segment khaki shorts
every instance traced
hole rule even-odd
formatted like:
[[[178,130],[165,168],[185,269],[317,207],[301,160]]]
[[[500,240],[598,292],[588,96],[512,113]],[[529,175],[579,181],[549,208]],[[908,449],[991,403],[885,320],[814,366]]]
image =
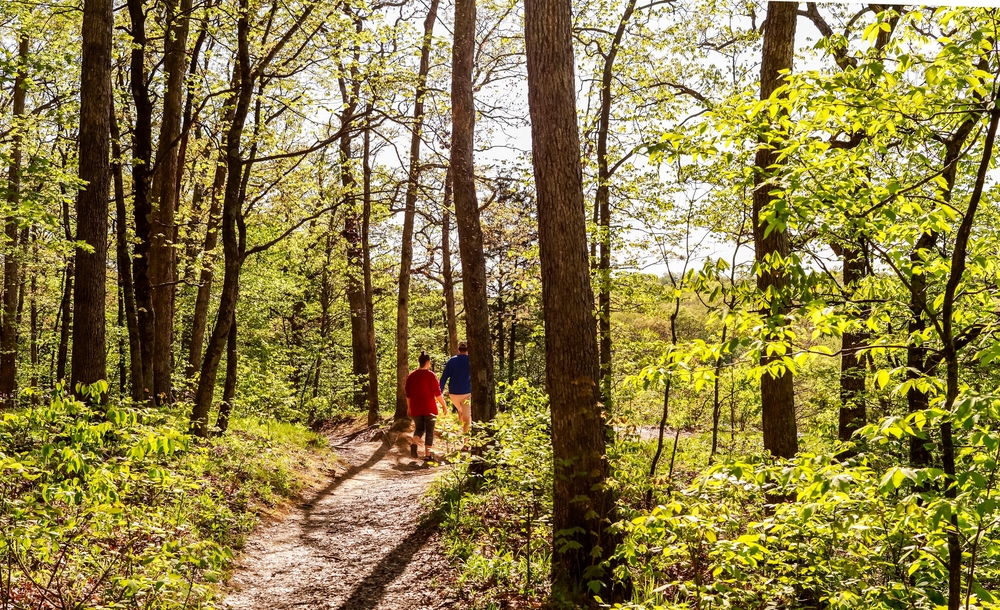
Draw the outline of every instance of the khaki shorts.
[[[471,417],[471,408],[469,400],[470,400],[471,394],[450,394],[449,396],[452,402],[458,410],[460,418],[466,421],[470,421]]]

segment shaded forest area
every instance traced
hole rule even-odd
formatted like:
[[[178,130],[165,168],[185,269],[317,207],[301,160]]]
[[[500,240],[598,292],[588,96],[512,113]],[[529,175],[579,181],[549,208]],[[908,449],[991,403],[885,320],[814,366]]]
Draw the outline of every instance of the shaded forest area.
[[[996,132],[1000,121],[996,9],[691,0],[429,0],[425,2],[285,0],[17,0],[0,4],[0,214],[3,223],[0,357],[0,608],[216,608],[234,557],[266,511],[296,498],[337,460],[325,428],[347,420],[387,430],[408,418],[404,382],[422,350],[440,367],[467,339],[472,369],[472,453],[452,457],[427,498],[466,607],[767,608],[1000,608],[1000,512],[995,490],[1000,459],[1000,307]]]

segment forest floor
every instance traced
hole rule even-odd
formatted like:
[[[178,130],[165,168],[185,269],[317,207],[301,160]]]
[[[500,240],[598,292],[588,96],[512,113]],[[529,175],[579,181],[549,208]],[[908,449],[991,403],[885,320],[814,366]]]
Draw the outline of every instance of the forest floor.
[[[459,606],[454,584],[456,573],[442,553],[438,528],[422,517],[426,510],[421,501],[429,485],[447,466],[426,467],[422,461],[410,458],[405,440],[395,447],[386,440],[369,441],[362,435],[345,443],[345,439],[331,438],[331,443],[347,467],[307,497],[305,502],[259,530],[249,538],[229,583],[229,592],[222,607],[228,610],[323,608],[342,610],[451,609]]]

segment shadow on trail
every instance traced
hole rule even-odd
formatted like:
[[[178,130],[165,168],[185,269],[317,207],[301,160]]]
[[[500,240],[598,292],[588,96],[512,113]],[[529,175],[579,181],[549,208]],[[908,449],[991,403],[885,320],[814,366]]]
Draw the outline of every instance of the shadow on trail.
[[[342,476],[335,479],[319,492],[309,501],[301,505],[305,512],[306,519],[303,528],[310,529],[320,526],[311,523],[314,511],[317,505],[325,498],[330,495],[341,485],[345,482],[356,476],[360,473],[372,467],[387,455],[392,446],[387,442],[383,441],[381,445],[372,455],[367,461],[362,464],[349,467]]]
[[[426,545],[435,531],[435,527],[431,522],[420,526],[405,538],[394,548],[386,554],[383,558],[355,588],[348,599],[339,606],[337,610],[372,610],[377,607],[385,595],[390,584],[403,574],[417,552]]]

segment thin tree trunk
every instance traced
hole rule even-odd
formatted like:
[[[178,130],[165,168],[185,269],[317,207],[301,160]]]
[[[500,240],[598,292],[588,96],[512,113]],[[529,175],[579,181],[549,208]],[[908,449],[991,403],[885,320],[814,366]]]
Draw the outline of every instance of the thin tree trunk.
[[[72,254],[67,261],[64,273],[63,292],[60,304],[59,344],[57,352],[55,377],[57,381],[66,381],[66,371],[68,362],[69,342],[72,326],[72,299],[75,270],[75,258]]]
[[[840,393],[841,402],[838,425],[838,438],[842,441],[849,441],[855,431],[866,423],[867,415],[865,400],[865,366],[858,354],[867,344],[868,333],[861,331],[843,332],[841,356]],[[843,280],[846,294],[851,295],[855,291],[860,281],[866,276],[868,265],[863,249],[854,247],[842,248],[843,268]]]
[[[442,265],[443,287],[445,302],[445,312],[448,341],[448,353],[453,356],[458,354],[458,337],[453,274],[451,259],[451,213],[453,182],[452,173],[450,165],[446,175],[442,223]]]
[[[614,64],[628,23],[635,9],[636,0],[628,0],[614,37],[605,56],[601,82],[601,97],[596,150],[598,169],[598,179],[595,203],[599,216],[598,231],[599,256],[598,267],[598,296],[601,380],[601,397],[606,409],[610,408],[612,397],[611,278],[611,237],[610,182],[612,175],[608,161],[608,138],[611,126],[612,86],[614,82]]]
[[[179,7],[176,0],[166,0],[164,7],[167,23],[164,53],[165,91],[152,191],[155,198],[152,208],[152,236],[149,269],[154,317],[153,358],[153,395],[158,404],[173,402],[172,379],[173,360],[172,356],[177,257],[174,243],[176,239],[175,213],[179,198],[179,184],[176,177],[183,160],[178,158],[182,121],[185,86],[184,79],[187,69],[187,46],[191,0],[180,0]]]
[[[71,385],[75,388],[77,384],[89,385],[106,378],[105,317],[108,197],[110,192],[110,134],[109,121],[112,96],[111,80],[113,5],[112,0],[85,0],[82,27],[83,46],[81,62],[79,177],[86,185],[77,196],[77,240],[88,245],[90,251],[77,247],[76,262],[76,287],[73,322],[74,347],[72,356]]]
[[[30,384],[34,391],[32,395],[32,402],[37,403],[38,396],[39,380],[38,367],[39,369],[39,356],[38,341],[39,329],[38,322],[37,273],[32,273],[30,284],[31,295],[29,308],[30,330],[30,340],[29,347],[31,370]]]
[[[216,167],[211,194],[211,201],[203,250],[203,258],[193,316],[188,355],[188,379],[193,378],[196,371],[200,371],[208,312],[209,302],[211,296],[215,262],[213,258],[218,242],[218,232],[221,210],[221,194],[225,187],[227,175],[227,168],[224,151]],[[232,121],[232,110],[227,110],[223,126]]]
[[[21,33],[18,46],[18,64],[13,86],[12,112],[15,129],[11,144],[7,194],[10,211],[5,223],[5,242],[2,325],[0,329],[0,400],[5,407],[10,408],[16,403],[17,353],[17,327],[14,323],[20,272],[16,254],[18,229],[16,216],[20,202],[22,160],[23,126],[18,125],[25,113],[27,67],[29,52],[29,40],[26,34]]]
[[[216,425],[220,434],[227,432],[233,405],[237,380],[238,355],[237,344],[237,323],[234,312],[234,318],[231,322],[227,342],[227,363],[223,397],[220,407]]]
[[[508,385],[512,384],[514,377],[515,360],[516,340],[517,314],[517,309],[515,308],[512,318],[510,322],[509,351],[507,362],[507,383]]]
[[[116,249],[119,287],[127,331],[129,350],[129,385],[132,399],[138,402],[144,398],[142,361],[138,323],[138,316],[133,288],[132,271],[132,263],[128,248],[127,217],[122,168],[121,166],[122,154],[119,129],[112,104],[110,122],[112,141],[112,162],[114,193],[116,208]]]
[[[239,279],[245,248],[245,228],[242,217],[242,191],[243,163],[241,141],[254,90],[253,73],[250,66],[248,7],[248,0],[239,0],[237,67],[235,72],[238,76],[236,91],[237,100],[232,122],[229,128],[226,140],[227,179],[223,206],[222,235],[225,262],[223,281],[216,322],[209,340],[202,365],[191,420],[192,433],[202,437],[208,437],[208,416],[212,405],[219,364],[227,341],[235,310]]]
[[[773,230],[766,234],[767,223],[760,218],[772,204],[774,186],[770,178],[781,171],[773,169],[778,157],[772,148],[762,141],[756,153],[752,217],[756,262],[762,267],[758,270],[757,283],[759,292],[765,300],[764,309],[778,329],[784,325],[784,317],[788,310],[787,292],[789,281],[786,271],[767,262],[774,255],[785,261],[791,252],[787,230]],[[797,429],[794,404],[793,375],[789,369],[777,374],[765,373],[761,377],[762,423],[764,446],[773,456],[791,458],[797,451]],[[768,100],[785,79],[780,71],[792,69],[798,2],[774,2],[769,4],[763,43],[761,70],[761,100]],[[760,366],[766,366],[780,358],[776,355],[761,354]]]
[[[371,106],[367,107],[363,149],[363,201],[361,242],[366,315],[368,348],[367,352],[369,377],[368,384],[368,426],[376,424],[379,418],[378,368],[374,319],[371,257],[369,236],[371,217],[371,186],[372,170],[370,162],[370,142],[371,130],[370,126]]]
[[[409,290],[413,251],[412,243],[416,202],[418,194],[420,173],[420,149],[424,115],[424,97],[426,93],[426,83],[430,65],[430,54],[434,27],[439,0],[432,0],[424,24],[423,40],[415,94],[413,130],[411,134],[408,177],[405,201],[398,288],[396,343],[397,352],[396,363],[396,401],[394,419],[400,419],[406,417],[405,381],[409,371],[408,330],[409,324]]]
[[[133,389],[133,395],[148,399],[153,391],[153,365],[154,313],[149,269],[152,232],[152,209],[150,199],[152,152],[152,102],[150,98],[145,62],[146,37],[144,0],[126,0],[131,23],[132,46],[130,58],[130,86],[135,109],[132,155],[132,181],[135,242],[133,263],[133,278],[139,336],[141,385]]]
[[[590,280],[588,248],[576,108],[571,3],[567,0],[526,0],[524,16],[534,173],[536,182],[546,355],[546,382],[550,398],[553,456],[556,469],[553,484],[553,531],[566,533],[553,539],[552,573],[553,589],[582,597],[586,581],[598,577],[587,570],[612,553],[616,543],[606,524],[613,521],[614,496],[605,484],[609,468],[605,456],[605,428],[599,404],[599,366],[593,293]],[[575,543],[561,553],[566,542]]]
[[[989,171],[997,131],[1000,124],[1000,109],[993,107],[990,112],[990,119],[984,144],[984,150],[969,203],[955,237],[955,243],[948,280],[945,288],[941,310],[943,354],[946,366],[946,384],[945,411],[952,413],[959,394],[959,350],[954,331],[954,307],[960,283],[967,265],[967,251],[977,210],[983,195],[986,178]],[[957,610],[961,607],[962,585],[962,548],[957,511],[950,511],[947,533],[949,586],[947,610]],[[959,482],[956,477],[956,454],[951,420],[945,417],[940,425],[942,466],[946,477],[944,495],[952,504],[957,501]],[[949,167],[957,170],[957,161],[960,155],[960,149],[955,148],[956,138],[949,142],[948,156],[955,161]],[[970,575],[969,592],[966,596],[966,608],[971,594],[972,583]],[[954,176],[949,182],[949,198],[954,181]],[[970,563],[975,566],[976,557],[972,556]]]
[[[494,365],[489,318],[486,271],[482,230],[475,186],[474,149],[475,110],[473,88],[473,75],[476,28],[476,0],[456,0],[455,7],[452,83],[452,143],[450,167],[453,175],[454,199],[462,270],[466,328],[472,378],[471,413],[473,422],[485,422],[493,419],[496,411]]]

